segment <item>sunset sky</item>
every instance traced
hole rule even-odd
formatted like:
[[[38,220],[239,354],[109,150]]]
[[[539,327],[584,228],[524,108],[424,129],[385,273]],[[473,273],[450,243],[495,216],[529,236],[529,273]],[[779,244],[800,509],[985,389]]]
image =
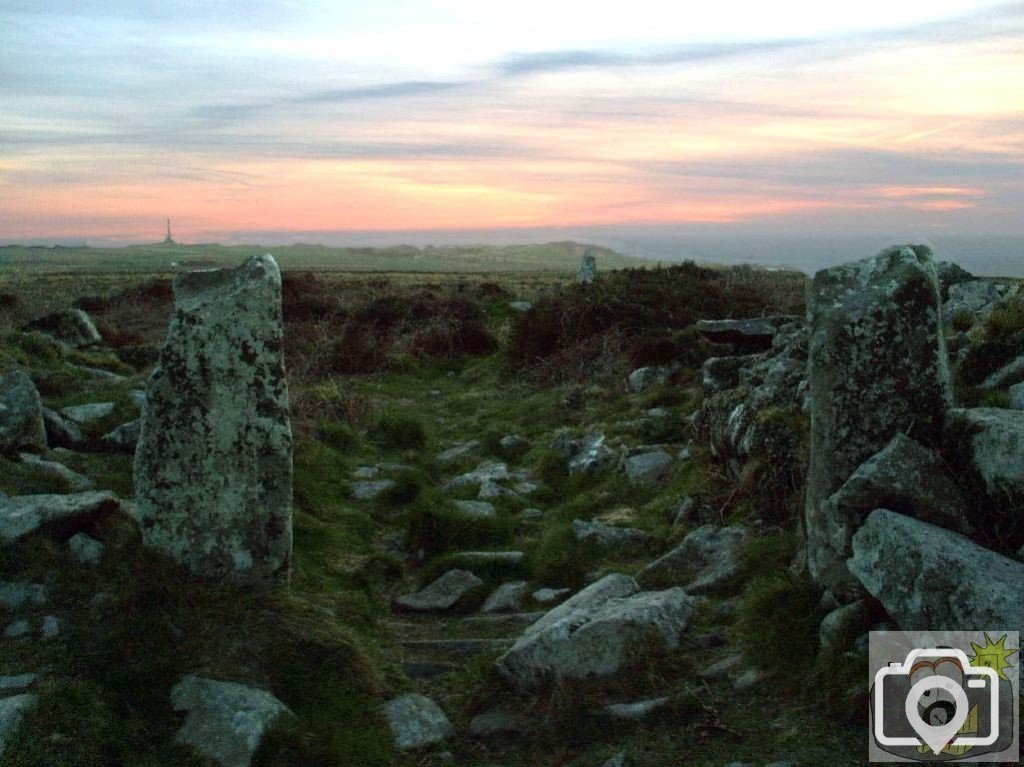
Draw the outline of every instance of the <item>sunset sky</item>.
[[[236,240],[248,232],[316,232],[685,223],[782,230],[797,223],[822,231],[861,232],[909,224],[919,229],[1024,234],[1024,3],[908,0],[842,2],[595,2],[591,0],[377,0],[373,2],[0,0],[0,241],[71,238],[122,242],[156,240],[168,215],[180,240]]]

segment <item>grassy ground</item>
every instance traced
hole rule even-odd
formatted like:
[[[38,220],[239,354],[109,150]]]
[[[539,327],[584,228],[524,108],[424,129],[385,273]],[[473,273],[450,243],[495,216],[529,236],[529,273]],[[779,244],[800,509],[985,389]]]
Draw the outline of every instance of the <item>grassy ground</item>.
[[[295,455],[295,568],[290,588],[255,594],[201,583],[141,548],[132,523],[115,515],[97,520],[90,531],[108,545],[103,565],[93,570],[69,563],[64,545],[47,536],[0,550],[0,578],[47,583],[52,601],[39,611],[60,615],[66,629],[52,642],[2,643],[0,673],[41,672],[40,703],[2,763],[18,767],[115,765],[200,765],[194,754],[167,745],[180,719],[169,709],[169,688],[182,676],[192,672],[258,685],[275,693],[297,713],[297,721],[272,732],[257,756],[257,765],[439,765],[596,766],[622,749],[641,767],[789,760],[801,765],[863,763],[864,726],[844,723],[861,712],[823,711],[821,694],[793,683],[792,656],[807,654],[806,632],[785,605],[803,586],[783,587],[745,609],[724,593],[701,608],[692,636],[722,636],[725,647],[690,642],[670,656],[654,653],[625,682],[597,689],[555,688],[518,701],[537,717],[529,735],[476,743],[459,738],[436,752],[407,756],[394,753],[378,705],[400,691],[421,690],[437,697],[459,729],[496,700],[518,700],[490,671],[494,653],[455,658],[462,667],[451,675],[425,681],[408,678],[403,638],[500,635],[462,616],[420,619],[393,615],[390,601],[446,570],[459,550],[510,549],[527,553],[523,564],[477,569],[489,588],[512,577],[539,586],[578,588],[599,572],[634,572],[688,532],[671,526],[666,510],[684,494],[699,492],[723,509],[731,488],[698,444],[694,459],[656,488],[631,487],[618,472],[595,479],[572,478],[549,446],[555,430],[600,431],[631,444],[684,444],[693,437],[684,419],[700,402],[698,376],[691,367],[670,384],[641,394],[629,393],[623,379],[636,345],[617,316],[618,298],[607,296],[611,321],[585,340],[574,338],[573,367],[586,375],[552,375],[510,364],[509,348],[526,319],[509,307],[510,300],[558,301],[565,278],[530,274],[409,277],[334,274],[286,290]],[[151,282],[153,275],[36,276],[3,277],[19,291],[0,334],[0,365],[30,368],[50,407],[109,398],[119,403],[111,422],[129,417],[127,391],[144,383],[146,368],[131,350],[157,343],[165,331],[170,298],[159,288],[116,293]],[[527,499],[498,501],[498,520],[470,523],[453,515],[445,479],[483,460],[500,460],[533,473],[542,487]],[[116,352],[70,357],[37,336],[15,332],[21,322],[52,306],[55,292],[64,306],[84,297],[114,297],[90,304]],[[758,620],[778,656],[758,660],[773,677],[740,693],[726,680],[701,681],[694,672],[744,645],[741,627]],[[658,540],[649,549],[626,553],[579,544],[571,535],[571,520],[597,518],[649,530]],[[687,691],[686,701],[655,721],[617,730],[592,713],[602,703]],[[66,462],[126,498],[131,498],[130,457],[89,451]],[[341,372],[329,349],[356,331],[368,333],[385,353],[360,374]],[[396,489],[374,500],[356,501],[351,494],[356,468],[396,463]],[[6,457],[0,460],[0,490],[12,494],[65,489]],[[748,577],[781,578],[787,557],[765,554],[786,535],[768,526]],[[453,466],[440,466],[438,452],[471,438],[481,443],[478,453]],[[70,367],[72,362],[117,370],[130,376],[121,384],[96,383]],[[522,525],[517,515],[526,505],[543,510],[542,521]],[[506,434],[522,435],[527,446],[509,451],[499,441]],[[658,406],[671,412],[663,421],[644,421],[645,412]],[[724,289],[725,298],[752,280],[740,274]],[[679,293],[642,301],[687,300]]]

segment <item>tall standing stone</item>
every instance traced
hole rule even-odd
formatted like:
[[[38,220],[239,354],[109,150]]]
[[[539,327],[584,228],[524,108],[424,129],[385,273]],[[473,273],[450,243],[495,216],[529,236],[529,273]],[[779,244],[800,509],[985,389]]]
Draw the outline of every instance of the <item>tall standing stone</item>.
[[[811,439],[805,515],[808,566],[813,579],[839,592],[852,583],[844,561],[849,557],[852,523],[828,499],[861,464],[888,444],[896,434],[904,433],[926,445],[939,443],[944,412],[951,402],[951,383],[941,326],[939,285],[930,249],[923,246],[897,246],[868,259],[817,272],[810,287],[808,299],[809,340],[808,371],[811,400]]]
[[[596,257],[590,249],[586,249],[582,257],[581,262],[578,268],[576,280],[578,284],[589,284],[593,282],[597,275],[597,270]]]
[[[174,282],[175,310],[160,360],[149,381],[134,469],[138,517],[146,544],[171,556],[199,575],[238,582],[255,582],[287,578],[292,544],[292,439],[282,345],[281,275],[272,255],[254,256],[238,268],[181,274]]]

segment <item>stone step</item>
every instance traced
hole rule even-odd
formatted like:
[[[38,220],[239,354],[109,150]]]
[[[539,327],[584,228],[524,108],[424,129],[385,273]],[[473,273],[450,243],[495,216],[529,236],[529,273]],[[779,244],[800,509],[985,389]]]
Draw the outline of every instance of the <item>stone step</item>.
[[[438,639],[423,639],[403,640],[399,643],[405,650],[413,652],[435,654],[475,654],[492,651],[498,651],[510,648],[516,641],[515,637],[496,638]]]

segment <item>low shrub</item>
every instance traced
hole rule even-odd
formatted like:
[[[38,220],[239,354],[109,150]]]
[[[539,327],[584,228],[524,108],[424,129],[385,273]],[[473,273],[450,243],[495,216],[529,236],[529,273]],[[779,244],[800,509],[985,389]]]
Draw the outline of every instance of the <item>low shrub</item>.
[[[421,421],[415,417],[410,415],[394,413],[387,413],[382,415],[371,427],[368,432],[370,438],[382,448],[407,450],[423,448],[427,442],[427,436],[426,429]]]
[[[349,424],[341,422],[334,422],[321,425],[317,430],[317,438],[323,443],[336,450],[343,452],[352,452],[359,446],[359,436]]]
[[[455,512],[447,499],[425,493],[415,501],[410,509],[407,536],[410,550],[416,552],[421,551],[428,557],[451,551],[483,549],[505,545],[512,539],[514,531],[511,521],[503,517],[477,518]]]

